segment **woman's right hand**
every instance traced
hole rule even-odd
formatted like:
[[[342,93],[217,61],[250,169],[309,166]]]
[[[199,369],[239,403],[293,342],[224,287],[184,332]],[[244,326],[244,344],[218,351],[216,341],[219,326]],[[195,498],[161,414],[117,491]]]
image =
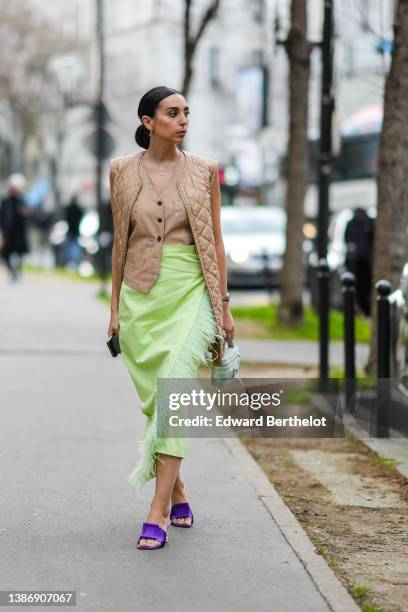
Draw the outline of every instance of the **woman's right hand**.
[[[112,313],[111,311],[111,316],[109,325],[108,330],[108,337],[109,337],[113,334],[118,334],[119,332],[120,327],[119,322],[119,314],[117,313]]]

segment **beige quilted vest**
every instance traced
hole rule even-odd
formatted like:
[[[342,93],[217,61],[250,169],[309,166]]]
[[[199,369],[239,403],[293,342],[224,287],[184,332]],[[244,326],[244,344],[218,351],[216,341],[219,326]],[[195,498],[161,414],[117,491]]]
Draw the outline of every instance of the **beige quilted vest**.
[[[186,155],[186,165],[185,172],[181,173],[176,183],[180,195],[185,205],[214,312],[217,322],[219,338],[216,344],[209,347],[216,359],[214,363],[219,363],[219,357],[222,353],[224,332],[223,327],[223,311],[219,272],[214,240],[211,207],[211,190],[217,165],[217,161],[183,150]],[[140,170],[142,151],[132,155],[111,159],[110,165],[111,202],[114,224],[114,242],[112,252],[112,268],[115,272],[117,292],[118,296],[123,279],[131,212],[142,185]],[[141,256],[140,261],[145,260],[143,267],[132,283],[135,288],[147,294],[159,275],[161,254],[163,241],[156,226],[147,224],[146,229],[146,240],[140,241]],[[150,257],[145,257],[147,243]]]

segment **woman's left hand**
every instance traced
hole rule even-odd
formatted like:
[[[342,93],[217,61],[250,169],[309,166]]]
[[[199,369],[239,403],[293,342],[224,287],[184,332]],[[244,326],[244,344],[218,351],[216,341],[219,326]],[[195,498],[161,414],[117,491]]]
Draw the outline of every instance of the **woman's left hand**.
[[[226,341],[230,343],[233,339],[235,331],[235,327],[233,318],[229,309],[229,308],[224,311],[223,320],[223,327],[226,333]]]

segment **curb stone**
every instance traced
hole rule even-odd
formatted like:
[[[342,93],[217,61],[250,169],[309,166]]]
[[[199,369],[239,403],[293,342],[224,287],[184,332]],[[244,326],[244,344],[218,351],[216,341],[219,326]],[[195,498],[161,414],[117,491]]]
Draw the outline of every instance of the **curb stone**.
[[[320,554],[316,553],[314,545],[294,515],[278,494],[276,490],[263,471],[241,441],[237,438],[222,438],[223,443],[239,464],[256,493],[271,515],[285,539],[296,554],[318,590],[333,612],[360,612],[360,608]]]

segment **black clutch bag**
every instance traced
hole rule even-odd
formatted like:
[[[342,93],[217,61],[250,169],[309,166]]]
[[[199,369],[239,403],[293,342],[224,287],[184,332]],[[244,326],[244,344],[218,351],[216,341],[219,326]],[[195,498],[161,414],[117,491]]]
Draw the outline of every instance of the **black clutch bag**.
[[[115,334],[113,334],[108,338],[107,343],[106,343],[112,356],[115,357],[121,352],[119,340],[119,336]]]

